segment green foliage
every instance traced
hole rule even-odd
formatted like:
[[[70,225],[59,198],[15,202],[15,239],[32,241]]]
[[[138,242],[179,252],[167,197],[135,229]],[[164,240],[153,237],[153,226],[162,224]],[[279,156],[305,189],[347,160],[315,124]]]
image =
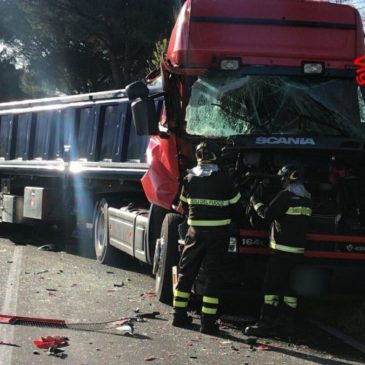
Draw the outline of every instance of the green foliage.
[[[0,5],[1,16],[0,23],[1,37],[24,62],[26,74],[23,79],[23,88],[33,96],[38,96],[54,94],[59,92],[70,93],[96,91],[123,87],[128,83],[144,76],[145,71],[149,64],[148,59],[155,66],[157,54],[166,41],[158,41],[169,34],[174,19],[173,14],[177,5],[168,0],[51,0],[1,0]],[[156,41],[159,47],[155,48]]]
[[[162,39],[156,42],[154,51],[153,51],[151,59],[149,60],[148,61],[147,73],[149,73],[157,69],[159,69],[161,59],[165,54],[167,50],[168,43],[167,38]]]

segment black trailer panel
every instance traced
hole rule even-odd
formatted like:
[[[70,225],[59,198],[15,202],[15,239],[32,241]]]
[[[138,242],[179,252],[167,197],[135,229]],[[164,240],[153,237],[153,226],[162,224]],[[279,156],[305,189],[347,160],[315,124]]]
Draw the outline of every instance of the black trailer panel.
[[[51,105],[39,105],[22,108],[18,108],[13,104],[14,109],[3,108],[0,103],[0,171],[19,173],[22,169],[28,173],[44,175],[42,171],[51,171],[58,175],[61,171],[64,175],[75,174],[76,169],[70,170],[70,162],[79,162],[83,164],[84,170],[91,172],[95,167],[95,163],[102,169],[104,163],[108,163],[108,170],[123,174],[130,162],[142,164],[136,168],[131,169],[131,174],[135,171],[146,171],[145,158],[145,152],[149,138],[145,136],[138,136],[132,121],[129,101],[124,98],[66,103],[60,104],[53,97]],[[123,162],[126,166],[120,166]],[[92,164],[88,170],[88,164]]]

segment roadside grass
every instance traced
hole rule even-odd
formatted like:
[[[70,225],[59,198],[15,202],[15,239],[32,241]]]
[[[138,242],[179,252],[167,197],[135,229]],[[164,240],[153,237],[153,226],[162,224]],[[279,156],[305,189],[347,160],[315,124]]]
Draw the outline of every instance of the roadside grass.
[[[303,309],[307,317],[331,326],[355,338],[360,341],[365,342],[365,298],[332,298],[329,300],[305,300],[303,303]]]

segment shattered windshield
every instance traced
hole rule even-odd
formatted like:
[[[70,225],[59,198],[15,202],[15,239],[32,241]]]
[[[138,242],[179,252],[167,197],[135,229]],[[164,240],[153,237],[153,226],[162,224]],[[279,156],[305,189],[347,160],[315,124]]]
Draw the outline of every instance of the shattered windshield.
[[[357,85],[353,80],[299,77],[289,76],[254,76],[223,72],[211,72],[206,75],[199,77],[192,86],[190,99],[186,111],[187,133],[194,135],[200,135],[216,137],[228,137],[236,135],[263,134],[294,134],[329,135],[365,138],[365,131],[360,120]]]

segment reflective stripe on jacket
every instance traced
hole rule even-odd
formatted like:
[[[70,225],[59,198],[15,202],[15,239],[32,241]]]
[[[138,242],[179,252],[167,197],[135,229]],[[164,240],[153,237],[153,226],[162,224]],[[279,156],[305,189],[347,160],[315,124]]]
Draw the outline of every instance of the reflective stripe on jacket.
[[[304,252],[306,241],[306,235],[308,231],[309,218],[312,212],[312,204],[310,196],[299,196],[288,190],[283,190],[275,197],[267,207],[261,203],[256,203],[254,207],[259,216],[271,222],[270,247],[274,250],[290,253],[300,254]]]
[[[236,189],[230,176],[223,171],[219,170],[208,176],[197,176],[189,173],[184,179],[180,199],[184,209],[188,215],[188,225],[196,227],[216,227],[229,225],[234,214],[241,196],[237,189]]]

